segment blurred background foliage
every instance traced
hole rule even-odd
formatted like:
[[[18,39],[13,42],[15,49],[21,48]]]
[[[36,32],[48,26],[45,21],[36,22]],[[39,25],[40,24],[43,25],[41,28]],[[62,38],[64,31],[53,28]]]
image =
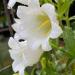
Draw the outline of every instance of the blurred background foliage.
[[[64,31],[64,35],[62,36],[66,36],[67,34],[67,37],[62,38],[64,39],[60,38],[61,42],[60,40],[60,45],[62,46],[64,45],[63,40],[65,43],[66,44],[64,49],[60,48],[62,51],[58,50],[57,52],[56,50],[56,54],[54,51],[54,49],[51,53],[50,51],[51,55],[47,53],[43,54],[45,57],[41,58],[41,61],[40,61],[42,65],[41,67],[42,67],[41,75],[49,75],[49,72],[50,73],[51,73],[50,75],[71,75],[75,75],[75,49],[74,45],[75,47],[75,43],[72,42],[75,41],[75,39],[72,37],[75,36],[75,35],[72,30],[75,30],[75,19],[74,19],[70,21],[71,25],[71,28],[69,28],[65,27]],[[15,15],[16,9],[13,9],[13,12],[10,10],[8,10],[8,13],[9,15],[6,15],[5,9],[4,5],[3,0],[0,0],[0,75],[12,75],[13,73],[11,66],[11,63],[12,61],[9,54],[8,49],[9,49],[8,45],[8,41],[9,37],[13,34],[10,34],[10,30],[11,32],[9,24],[11,24],[15,21],[13,21],[13,16],[16,17],[18,16]],[[74,1],[71,5],[69,10],[69,14],[68,16],[70,17],[75,15],[75,0]],[[46,57],[50,59],[50,60],[54,62],[56,59],[57,59],[59,60],[59,63],[58,63],[55,68],[54,64],[58,62],[57,60],[56,62],[54,63],[48,61],[47,61]],[[51,41],[54,43],[54,44],[58,46],[57,41],[58,40]],[[68,65],[65,69],[66,62],[70,63],[69,66]],[[40,0],[44,3],[42,3],[40,4],[46,3],[44,2],[48,0]],[[56,72],[56,69],[57,66],[59,73],[59,74]],[[35,74],[34,73],[35,68],[34,67],[32,74],[37,75]],[[65,25],[65,21],[63,20],[62,19],[62,23]],[[68,54],[67,51],[68,50],[67,48],[71,49],[69,52]],[[17,3],[14,8],[16,8],[19,3]],[[48,74],[46,74],[45,73],[47,67],[47,72]],[[8,1],[9,0],[5,0],[7,4]],[[55,48],[56,48],[53,44],[51,45]],[[49,67],[47,64],[47,63],[50,65]],[[72,72],[72,73],[69,71],[70,69]],[[10,21],[8,18],[10,17]],[[72,45],[73,47],[71,47],[71,43]],[[37,71],[39,71],[38,69],[36,72],[38,73]],[[53,55],[54,53],[55,53],[55,55]],[[49,0],[47,1],[50,2]],[[55,4],[54,0],[53,1]],[[74,40],[69,40],[72,39]],[[71,59],[73,59],[74,57],[74,60]],[[12,13],[14,12],[14,14]],[[8,17],[6,16],[10,16]],[[69,47],[68,45],[69,43]],[[40,74],[36,74],[38,75]],[[74,51],[73,49],[74,48]],[[71,54],[73,55],[70,55]],[[48,56],[49,55],[51,56]],[[49,58],[50,57],[52,58]],[[70,57],[72,58],[69,58]]]
[[[9,30],[9,28],[6,15],[5,16],[5,11],[4,7],[3,0],[0,0],[0,75],[12,75],[13,71],[12,73],[11,62],[11,61],[8,50],[8,39],[10,35]]]

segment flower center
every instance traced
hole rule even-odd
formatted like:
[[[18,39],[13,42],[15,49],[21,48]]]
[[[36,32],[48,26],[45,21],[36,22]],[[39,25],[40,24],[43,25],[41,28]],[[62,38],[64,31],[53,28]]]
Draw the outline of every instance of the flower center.
[[[42,14],[38,15],[38,19],[40,23],[39,24],[37,28],[40,32],[41,31],[42,34],[46,36],[47,35],[50,33],[51,27],[51,22],[49,18],[45,13],[40,13]]]

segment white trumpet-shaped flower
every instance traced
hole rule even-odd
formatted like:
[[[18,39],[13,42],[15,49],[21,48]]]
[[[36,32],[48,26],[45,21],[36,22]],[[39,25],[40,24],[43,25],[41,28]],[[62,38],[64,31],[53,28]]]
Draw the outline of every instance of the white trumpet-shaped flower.
[[[20,19],[15,21],[17,22],[13,25],[12,26],[14,30],[18,33],[19,33],[19,35],[25,39],[29,40],[28,41],[28,43],[30,46],[31,47],[34,49],[39,47],[40,46],[41,46],[43,50],[51,50],[51,48],[48,41],[49,41],[49,38],[54,38],[52,39],[59,37],[61,35],[62,31],[61,26],[60,28],[58,20],[56,16],[55,7],[51,4],[48,3],[44,4],[40,7],[40,5],[39,0],[33,0],[29,3],[29,7],[21,6],[18,7],[18,9],[17,14]]]
[[[23,41],[19,42],[20,37],[17,35],[16,34],[14,38],[10,37],[10,38],[8,43],[10,48],[9,52],[11,57],[13,60],[13,64],[12,65],[14,72],[18,72],[21,74],[19,75],[24,75],[24,69],[28,66],[32,66],[32,65],[37,63],[39,61],[40,57],[41,56],[43,52],[41,48],[36,49],[35,51],[30,48],[27,44],[27,41]]]

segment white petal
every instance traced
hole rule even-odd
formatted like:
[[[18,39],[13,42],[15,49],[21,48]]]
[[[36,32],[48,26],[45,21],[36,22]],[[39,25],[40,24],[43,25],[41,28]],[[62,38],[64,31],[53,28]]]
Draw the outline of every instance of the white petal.
[[[42,6],[42,8],[49,17],[51,21],[51,26],[52,28],[50,34],[51,39],[52,38],[56,38],[62,34],[62,30],[60,26],[59,27],[59,23],[56,17],[56,14],[54,6],[51,4],[47,4],[49,3],[45,4]]]
[[[44,51],[40,48],[39,48],[35,50],[30,49],[26,54],[26,57],[28,62],[28,66],[31,66],[37,63],[39,60],[43,52]]]
[[[17,59],[17,50],[9,50],[10,55],[13,60]]]
[[[16,50],[13,49],[11,50],[9,50],[10,55],[12,59],[18,61],[18,62],[22,61],[22,56],[21,49],[14,49]]]
[[[13,49],[19,48],[19,46],[17,42],[11,37],[10,38],[8,42],[9,47]]]
[[[41,40],[35,39],[37,40],[31,39],[29,39],[28,42],[28,44],[30,47],[31,48],[34,50],[35,50],[40,47],[41,43]],[[32,38],[32,37],[31,36],[31,38]]]
[[[21,3],[24,4],[28,5],[28,4],[30,0],[16,0],[16,1]]]
[[[55,8],[52,4],[46,3],[47,4],[43,4],[41,8],[42,8],[42,9],[47,15],[51,17],[51,16],[55,16]]]
[[[24,75],[24,69],[22,69],[19,71],[19,75]]]
[[[52,25],[52,22],[57,23],[59,24],[58,20],[57,20],[55,8],[52,4],[47,3],[43,5],[42,8],[44,12],[48,15],[51,22]]]
[[[17,19],[15,19],[16,23],[12,25],[12,28],[17,32],[19,32],[24,30],[23,26],[21,26],[21,20]]]
[[[17,15],[20,19],[20,23],[24,23],[22,24],[26,26],[28,25],[29,26],[28,24],[32,23],[30,24],[34,23],[32,21],[34,20],[35,23],[35,18],[37,13],[38,15],[38,10],[40,10],[36,8],[34,9],[27,7],[23,6],[19,6],[17,11]],[[23,22],[21,22],[21,21],[22,21]],[[19,22],[18,21],[18,23],[19,23]]]
[[[31,16],[35,17],[38,13],[39,15],[40,10],[39,12],[40,8],[34,7],[36,8],[32,8],[23,6],[19,6],[17,12],[18,17],[23,20],[24,20],[28,21],[26,20],[32,17]]]
[[[19,61],[14,61],[12,65],[12,66],[14,72],[22,71],[26,68],[25,67],[22,62],[23,61],[17,62]]]
[[[29,7],[34,7],[32,8],[36,7],[40,7],[40,3],[39,0],[30,0],[29,3]]]
[[[23,31],[19,32],[16,33],[20,36],[20,40],[21,39],[27,40],[28,39],[28,35],[29,35],[27,32]]]
[[[27,18],[27,14],[29,10],[29,7],[21,6],[19,6],[17,12],[17,16],[20,18],[24,18],[22,19]],[[26,14],[26,15],[25,16],[25,14]]]
[[[17,2],[28,5],[28,2],[29,4],[30,0],[9,0],[8,5],[8,9],[11,9],[15,4]]]
[[[54,23],[53,23],[51,32],[50,33],[50,38],[53,38],[54,39],[60,36],[63,32],[61,28],[58,24]]]
[[[15,33],[14,38],[16,41],[20,41],[18,40],[22,39],[21,36],[20,37],[18,33]]]
[[[16,2],[16,0],[9,0],[8,5],[8,9],[11,9],[14,5]]]
[[[42,44],[42,48],[44,51],[48,51],[52,49],[50,45],[49,46],[49,41],[47,40],[43,40]]]
[[[25,26],[21,24],[23,22],[18,19],[15,19],[16,23],[12,25],[12,27],[16,33],[17,35],[17,39],[15,40],[19,39],[17,40],[22,39],[26,39],[28,35],[28,32],[26,32]],[[15,37],[15,36],[14,35],[14,37]]]

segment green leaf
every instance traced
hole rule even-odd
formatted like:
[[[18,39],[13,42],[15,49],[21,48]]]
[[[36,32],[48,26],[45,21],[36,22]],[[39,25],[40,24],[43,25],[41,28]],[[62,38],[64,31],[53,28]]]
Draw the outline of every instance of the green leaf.
[[[75,56],[75,38],[74,33],[70,27],[65,27],[63,37],[65,45],[65,49],[67,49],[65,51],[74,58]]]
[[[45,52],[44,56],[41,58],[41,63],[42,69],[40,75],[58,75],[56,70],[56,66],[54,62],[50,59],[51,57],[49,52]]]
[[[74,31],[75,29],[75,21],[73,22],[71,22],[71,26]]]
[[[52,48],[58,49],[59,43],[58,44],[59,40],[57,39],[51,39],[53,40],[49,39],[49,43]]]
[[[74,0],[58,0],[58,2],[57,7],[59,16],[62,17],[66,12],[70,12],[68,10],[70,6],[73,1]]]
[[[25,71],[25,75],[29,75],[27,71]]]
[[[46,65],[44,69],[42,69],[41,74],[42,75],[58,75],[56,71],[56,69],[54,63],[48,60],[46,60],[46,64],[44,65]]]

